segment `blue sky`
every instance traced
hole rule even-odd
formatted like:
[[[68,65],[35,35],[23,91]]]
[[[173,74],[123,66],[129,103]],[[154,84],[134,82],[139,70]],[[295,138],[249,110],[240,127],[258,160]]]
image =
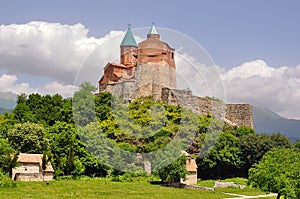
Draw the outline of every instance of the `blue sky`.
[[[100,37],[106,34],[111,30],[125,30],[129,21],[133,24],[133,28],[149,26],[153,21],[160,27],[168,28],[176,30],[188,35],[205,47],[216,63],[225,67],[230,68],[238,65],[246,61],[257,59],[263,59],[269,64],[275,67],[285,65],[295,65],[299,63],[300,45],[300,30],[299,26],[300,14],[300,2],[296,0],[283,1],[269,0],[261,0],[244,1],[236,0],[218,1],[214,0],[206,1],[166,1],[152,0],[150,4],[149,1],[138,1],[134,0],[122,1],[40,1],[28,0],[26,1],[7,0],[1,1],[0,14],[0,23],[7,25],[13,23],[26,23],[34,20],[69,24],[82,23],[90,30],[89,34],[93,36]]]
[[[37,92],[44,94],[61,93],[64,97],[73,95],[75,76],[80,67],[95,49],[102,45],[102,51],[97,56],[98,62],[89,59],[91,68],[85,72],[86,77],[92,74],[100,75],[107,61],[111,61],[119,55],[119,44],[130,22],[134,28],[150,27],[154,21],[159,30],[166,28],[180,32],[191,38],[205,48],[215,63],[226,90],[227,102],[234,103],[247,103],[269,109],[285,117],[290,118],[300,119],[300,25],[300,1],[294,0],[251,0],[246,1],[238,0],[215,0],[167,1],[159,0],[143,1],[139,0],[115,1],[110,0],[98,1],[94,0],[86,1],[81,0],[73,1],[2,0],[0,4],[0,92],[28,93]],[[197,61],[192,53],[186,54],[196,66]],[[196,81],[193,85],[201,85]]]

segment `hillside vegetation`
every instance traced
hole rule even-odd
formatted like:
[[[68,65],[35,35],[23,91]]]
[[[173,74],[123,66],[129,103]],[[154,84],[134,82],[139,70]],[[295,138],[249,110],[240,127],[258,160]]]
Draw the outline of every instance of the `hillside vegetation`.
[[[133,172],[137,175],[146,175],[143,171],[143,161],[151,161],[153,171],[153,175],[157,175],[166,181],[173,177],[181,177],[185,175],[184,164],[180,164],[182,150],[186,151],[196,158],[198,169],[198,176],[202,179],[220,179],[230,177],[248,177],[248,170],[255,164],[269,151],[276,148],[292,148],[290,141],[284,136],[278,133],[269,135],[265,134],[257,135],[252,128],[230,126],[209,114],[205,116],[200,116],[180,107],[153,100],[151,96],[140,98],[125,104],[117,96],[113,96],[109,93],[91,94],[96,89],[86,82],[75,94],[73,98],[64,99],[58,94],[52,96],[48,95],[30,94],[29,96],[22,94],[18,96],[17,105],[11,113],[5,113],[0,116],[0,168],[7,176],[17,163],[12,160],[10,154],[27,153],[40,153],[47,154],[55,170],[55,177],[66,176],[78,177],[83,176],[99,177],[112,176],[117,180],[128,171]],[[161,169],[173,162],[174,172]],[[173,173],[173,176],[162,174],[165,172]],[[136,158],[138,153],[142,158]],[[169,176],[165,178],[161,176]]]

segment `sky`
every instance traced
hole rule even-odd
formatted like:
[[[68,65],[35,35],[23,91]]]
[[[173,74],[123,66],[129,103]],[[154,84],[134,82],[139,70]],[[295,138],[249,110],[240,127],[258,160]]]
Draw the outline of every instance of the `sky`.
[[[300,107],[299,103],[300,95],[300,29],[299,25],[300,15],[300,2],[296,0],[283,1],[267,0],[261,1],[257,0],[247,1],[232,0],[220,1],[213,0],[205,1],[163,1],[159,0],[145,1],[130,0],[126,1],[80,1],[37,1],[31,0],[23,1],[9,0],[1,0],[0,5],[0,92],[26,93],[37,92],[44,94],[50,94],[59,93],[67,97],[72,95],[78,69],[88,61],[98,66],[96,72],[91,69],[86,71],[91,73],[100,73],[106,62],[118,56],[119,50],[110,48],[118,43],[127,29],[127,23],[131,23],[133,29],[138,28],[149,27],[154,21],[159,30],[165,28],[182,33],[203,48],[209,55],[219,72],[224,85],[228,102],[239,103],[250,103],[254,105],[269,109],[287,118],[300,119]],[[102,45],[101,53],[96,60],[89,59],[92,53]],[[190,59],[197,65],[195,57]],[[107,50],[103,51],[104,46]]]

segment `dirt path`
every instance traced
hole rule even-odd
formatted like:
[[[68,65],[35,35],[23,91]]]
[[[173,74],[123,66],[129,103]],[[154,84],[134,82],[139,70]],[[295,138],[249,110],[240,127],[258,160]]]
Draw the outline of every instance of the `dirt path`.
[[[271,197],[277,196],[277,195],[276,193],[272,193],[263,195],[250,196],[242,195],[238,194],[228,193],[223,192],[223,194],[231,195],[232,196],[236,196],[232,198],[225,198],[228,199],[247,199],[256,198]]]

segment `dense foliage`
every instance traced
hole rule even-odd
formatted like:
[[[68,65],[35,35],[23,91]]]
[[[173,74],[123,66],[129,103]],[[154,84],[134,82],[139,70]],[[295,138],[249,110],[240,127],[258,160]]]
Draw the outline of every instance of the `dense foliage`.
[[[300,152],[294,149],[277,149],[268,152],[262,159],[259,163],[255,164],[254,167],[249,170],[249,182],[254,186],[260,188],[264,191],[269,192],[273,192],[278,193],[278,199],[282,194],[288,199],[296,199],[300,198]]]
[[[126,167],[128,171],[140,173],[143,168],[143,161],[151,161],[153,170],[157,170],[162,180],[181,177],[185,174],[184,163],[178,157],[182,154],[181,150],[185,150],[197,159],[198,169],[198,176],[203,179],[212,178],[220,178],[240,176],[247,177],[249,169],[263,157],[270,150],[276,148],[291,148],[291,142],[281,134],[257,134],[249,127],[233,127],[210,115],[200,116],[180,107],[153,100],[152,97],[142,97],[124,105],[120,97],[113,96],[109,93],[101,93],[96,95],[92,93],[96,88],[85,82],[72,98],[65,99],[57,94],[52,96],[48,95],[32,94],[28,96],[24,94],[18,96],[17,105],[11,114],[5,113],[0,116],[0,169],[7,174],[16,163],[10,156],[19,152],[28,153],[46,153],[54,168],[56,177],[68,175],[77,176],[85,175],[94,176],[104,176],[110,174],[118,175],[122,173],[113,170]],[[163,167],[171,164],[168,168]]]
[[[158,176],[160,177],[162,181],[171,182],[177,181],[178,183],[180,178],[185,179],[185,178],[188,173],[185,167],[186,158],[185,155],[182,155],[175,161],[166,167],[164,167],[158,170],[157,171]]]

